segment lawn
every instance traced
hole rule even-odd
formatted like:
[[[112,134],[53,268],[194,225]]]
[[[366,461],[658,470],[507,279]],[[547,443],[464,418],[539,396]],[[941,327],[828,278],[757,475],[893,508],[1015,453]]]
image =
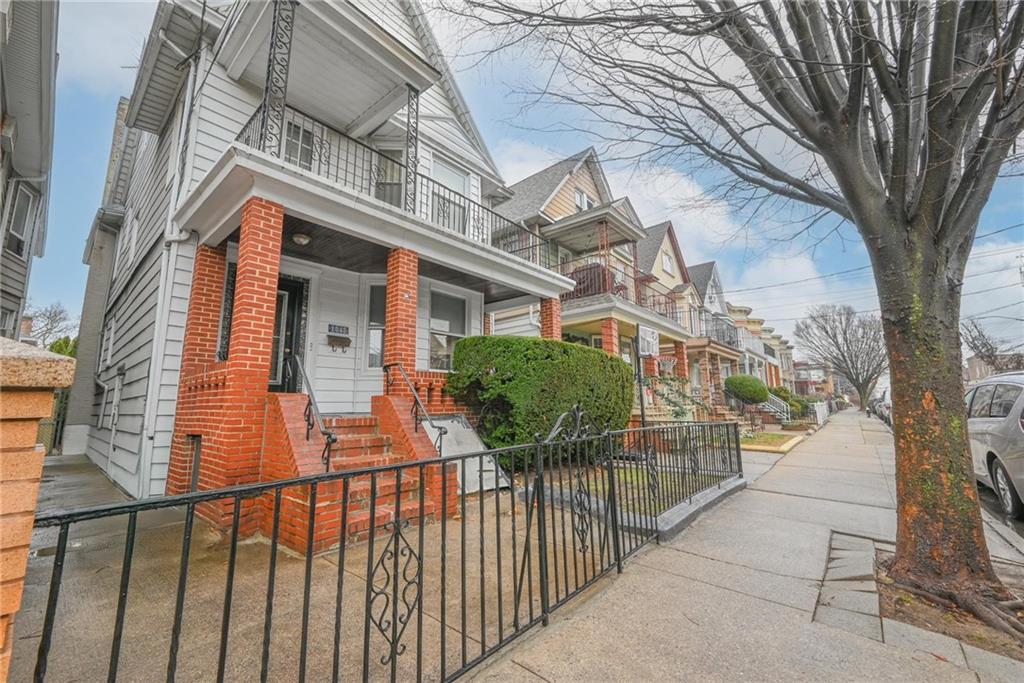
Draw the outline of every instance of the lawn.
[[[741,437],[741,445],[755,445],[776,447],[781,446],[794,438],[794,434],[787,434],[772,432],[760,432],[748,437],[745,436]]]

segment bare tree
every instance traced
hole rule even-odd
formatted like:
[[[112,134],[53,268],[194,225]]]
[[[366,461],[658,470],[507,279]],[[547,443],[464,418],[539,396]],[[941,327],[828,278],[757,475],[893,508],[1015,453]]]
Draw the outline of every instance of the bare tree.
[[[1012,597],[994,574],[986,544],[968,450],[962,388],[959,324],[961,286],[981,211],[1024,125],[1024,2],[845,0],[786,1],[682,0],[667,3],[543,0],[525,4],[510,0],[466,0],[452,11],[486,33],[488,55],[507,49],[545,61],[542,84],[531,89],[538,101],[566,105],[573,114],[565,126],[599,131],[620,156],[681,168],[720,181],[710,189],[735,209],[763,218],[765,210],[801,204],[807,208],[800,234],[811,234],[828,216],[854,225],[870,257],[877,287],[892,379],[897,467],[898,520],[896,554],[890,576],[906,587],[958,603],[1000,629],[1020,635],[1024,626],[1010,608]]]
[[[804,351],[816,362],[826,365],[850,382],[859,395],[861,410],[866,409],[868,399],[878,380],[889,367],[881,320],[877,317],[857,314],[851,306],[821,305],[811,309],[807,317],[797,323],[794,333]]]
[[[31,330],[31,336],[37,340],[42,348],[48,348],[53,342],[62,337],[75,334],[78,324],[71,316],[62,303],[57,302],[41,307],[29,306],[24,314],[32,319]]]
[[[972,320],[962,325],[962,333],[964,342],[971,352],[978,357],[995,372],[1005,372],[1024,369],[1024,353],[1003,350],[1004,342],[989,335],[977,321]]]

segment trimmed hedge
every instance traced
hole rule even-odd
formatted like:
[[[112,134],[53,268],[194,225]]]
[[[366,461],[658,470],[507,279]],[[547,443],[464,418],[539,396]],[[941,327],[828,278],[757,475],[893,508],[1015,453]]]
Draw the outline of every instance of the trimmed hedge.
[[[753,404],[764,402],[768,400],[769,394],[767,387],[760,379],[753,376],[739,374],[741,375],[731,375],[725,379],[725,385],[726,389],[744,403]]]
[[[478,432],[486,445],[495,448],[534,442],[536,434],[547,435],[558,416],[578,403],[596,424],[622,430],[627,425],[633,406],[633,371],[627,363],[600,350],[562,341],[525,337],[503,336],[480,336],[461,339],[454,348],[452,370],[447,383],[448,391],[461,401],[479,410]]]

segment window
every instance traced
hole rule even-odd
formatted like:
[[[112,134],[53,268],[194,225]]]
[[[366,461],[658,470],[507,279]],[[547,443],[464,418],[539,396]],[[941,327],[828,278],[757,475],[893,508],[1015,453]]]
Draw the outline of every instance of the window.
[[[589,197],[582,189],[576,188],[575,191],[575,207],[577,213],[593,208],[595,204],[594,200]]]
[[[379,160],[379,176],[376,180],[374,188],[374,196],[378,199],[396,207],[402,207],[404,203],[403,170],[402,162],[403,154],[401,150],[381,150]]]
[[[451,370],[451,356],[455,343],[466,334],[466,301],[461,298],[440,293],[432,292],[430,300],[430,327],[429,365],[430,369],[439,370]]]
[[[467,191],[468,177],[466,173],[436,157],[433,168],[433,179],[438,182],[432,184],[432,198],[431,217],[433,222],[446,228],[460,233],[465,232],[467,211],[466,199],[463,195]]]
[[[995,385],[982,385],[976,389],[971,405],[969,418],[987,418],[989,415],[989,408],[995,389]]]
[[[312,166],[314,136],[312,131],[295,122],[289,121],[286,127],[285,150],[285,162],[297,165],[306,170],[310,170]]]
[[[620,337],[619,345],[621,358],[626,362],[632,365],[632,339],[625,337]]]
[[[672,256],[667,252],[662,252],[662,268],[666,273],[670,274],[674,274],[674,264]]]
[[[0,309],[0,336],[11,338],[14,338],[16,323],[16,319],[17,313],[13,309]]]
[[[596,349],[603,349],[603,339],[601,335],[591,335],[591,346]]]
[[[113,354],[113,342],[116,329],[115,319],[112,316],[105,324],[102,343],[100,349],[100,367],[106,368],[111,366]]]
[[[37,195],[22,181],[15,185],[12,207],[8,216],[7,229],[4,245],[7,250],[22,258],[26,257],[28,249],[28,239],[34,220]]]
[[[383,346],[385,326],[385,319],[386,285],[371,285],[369,289],[368,306],[368,339],[367,346],[368,350],[367,361],[367,368],[383,368]]]
[[[995,389],[993,396],[989,415],[993,418],[1004,418],[1008,416],[1021,393],[1024,388],[1016,385],[1000,384]]]

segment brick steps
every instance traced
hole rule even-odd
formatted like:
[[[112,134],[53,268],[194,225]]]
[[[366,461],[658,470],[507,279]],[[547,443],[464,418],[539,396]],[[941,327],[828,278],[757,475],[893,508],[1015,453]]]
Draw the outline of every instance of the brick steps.
[[[422,512],[420,508],[419,499],[403,501],[399,508],[401,519],[408,520],[412,523],[418,523],[421,517],[431,516],[435,511],[435,506],[428,497],[424,502]],[[369,508],[354,511],[350,511],[347,520],[347,535],[350,539],[366,532],[371,528]],[[373,527],[378,528],[395,519],[395,504],[378,504],[373,517]]]

